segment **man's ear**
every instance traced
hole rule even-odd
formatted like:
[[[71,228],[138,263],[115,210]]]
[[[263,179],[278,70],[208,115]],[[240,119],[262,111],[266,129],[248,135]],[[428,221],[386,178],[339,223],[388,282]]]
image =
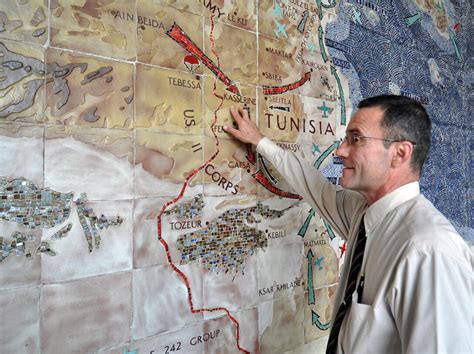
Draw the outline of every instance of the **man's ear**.
[[[395,142],[394,141],[393,146],[392,167],[398,167],[406,164],[410,165],[414,147],[412,143],[407,141],[401,141],[399,142]]]

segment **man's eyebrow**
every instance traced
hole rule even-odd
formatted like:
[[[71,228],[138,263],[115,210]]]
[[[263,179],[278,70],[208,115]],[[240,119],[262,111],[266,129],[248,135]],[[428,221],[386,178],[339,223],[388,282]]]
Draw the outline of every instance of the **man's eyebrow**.
[[[352,134],[359,134],[361,133],[359,129],[357,128],[354,128],[346,130],[346,135],[347,133]]]

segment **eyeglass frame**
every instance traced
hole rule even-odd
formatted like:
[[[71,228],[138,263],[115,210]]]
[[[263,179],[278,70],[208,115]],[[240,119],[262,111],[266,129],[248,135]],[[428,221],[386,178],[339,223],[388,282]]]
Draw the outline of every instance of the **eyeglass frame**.
[[[391,143],[407,141],[411,143],[414,146],[416,146],[416,142],[411,141],[406,139],[397,140],[391,139],[382,138],[366,136],[361,135],[357,134],[352,134],[348,135],[346,134],[342,141],[343,142],[347,142],[349,146],[355,146],[360,142],[358,141],[354,141],[354,139],[370,139],[379,140]]]

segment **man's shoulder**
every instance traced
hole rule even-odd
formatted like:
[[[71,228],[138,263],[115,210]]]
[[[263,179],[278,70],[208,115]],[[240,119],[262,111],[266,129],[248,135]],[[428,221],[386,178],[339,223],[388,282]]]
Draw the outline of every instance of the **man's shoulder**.
[[[419,230],[432,229],[437,229],[445,231],[449,231],[457,234],[456,230],[448,219],[425,197],[421,193],[419,195],[409,200],[403,208],[406,215],[406,219],[408,222]]]
[[[423,195],[419,195],[408,202],[404,209],[403,226],[407,234],[408,250],[413,251],[431,253],[439,253],[451,257],[470,258],[472,262],[472,254],[466,242],[462,238],[448,219],[427,199]]]

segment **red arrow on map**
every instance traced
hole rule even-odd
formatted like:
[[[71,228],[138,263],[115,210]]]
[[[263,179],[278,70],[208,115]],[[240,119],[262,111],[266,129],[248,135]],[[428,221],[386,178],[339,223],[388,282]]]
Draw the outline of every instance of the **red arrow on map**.
[[[230,92],[239,95],[238,89],[232,82],[223,72],[220,68],[216,66],[214,62],[208,57],[204,53],[175,22],[171,27],[166,33],[167,35],[175,41],[181,46],[189,53],[204,64],[205,66],[215,74],[217,78],[225,84]]]
[[[306,81],[310,80],[311,76],[312,68],[311,71],[305,73],[301,79],[296,82],[287,85],[281,86],[263,86],[263,94],[266,95],[270,95],[281,94],[288,91],[293,90],[303,85]]]

